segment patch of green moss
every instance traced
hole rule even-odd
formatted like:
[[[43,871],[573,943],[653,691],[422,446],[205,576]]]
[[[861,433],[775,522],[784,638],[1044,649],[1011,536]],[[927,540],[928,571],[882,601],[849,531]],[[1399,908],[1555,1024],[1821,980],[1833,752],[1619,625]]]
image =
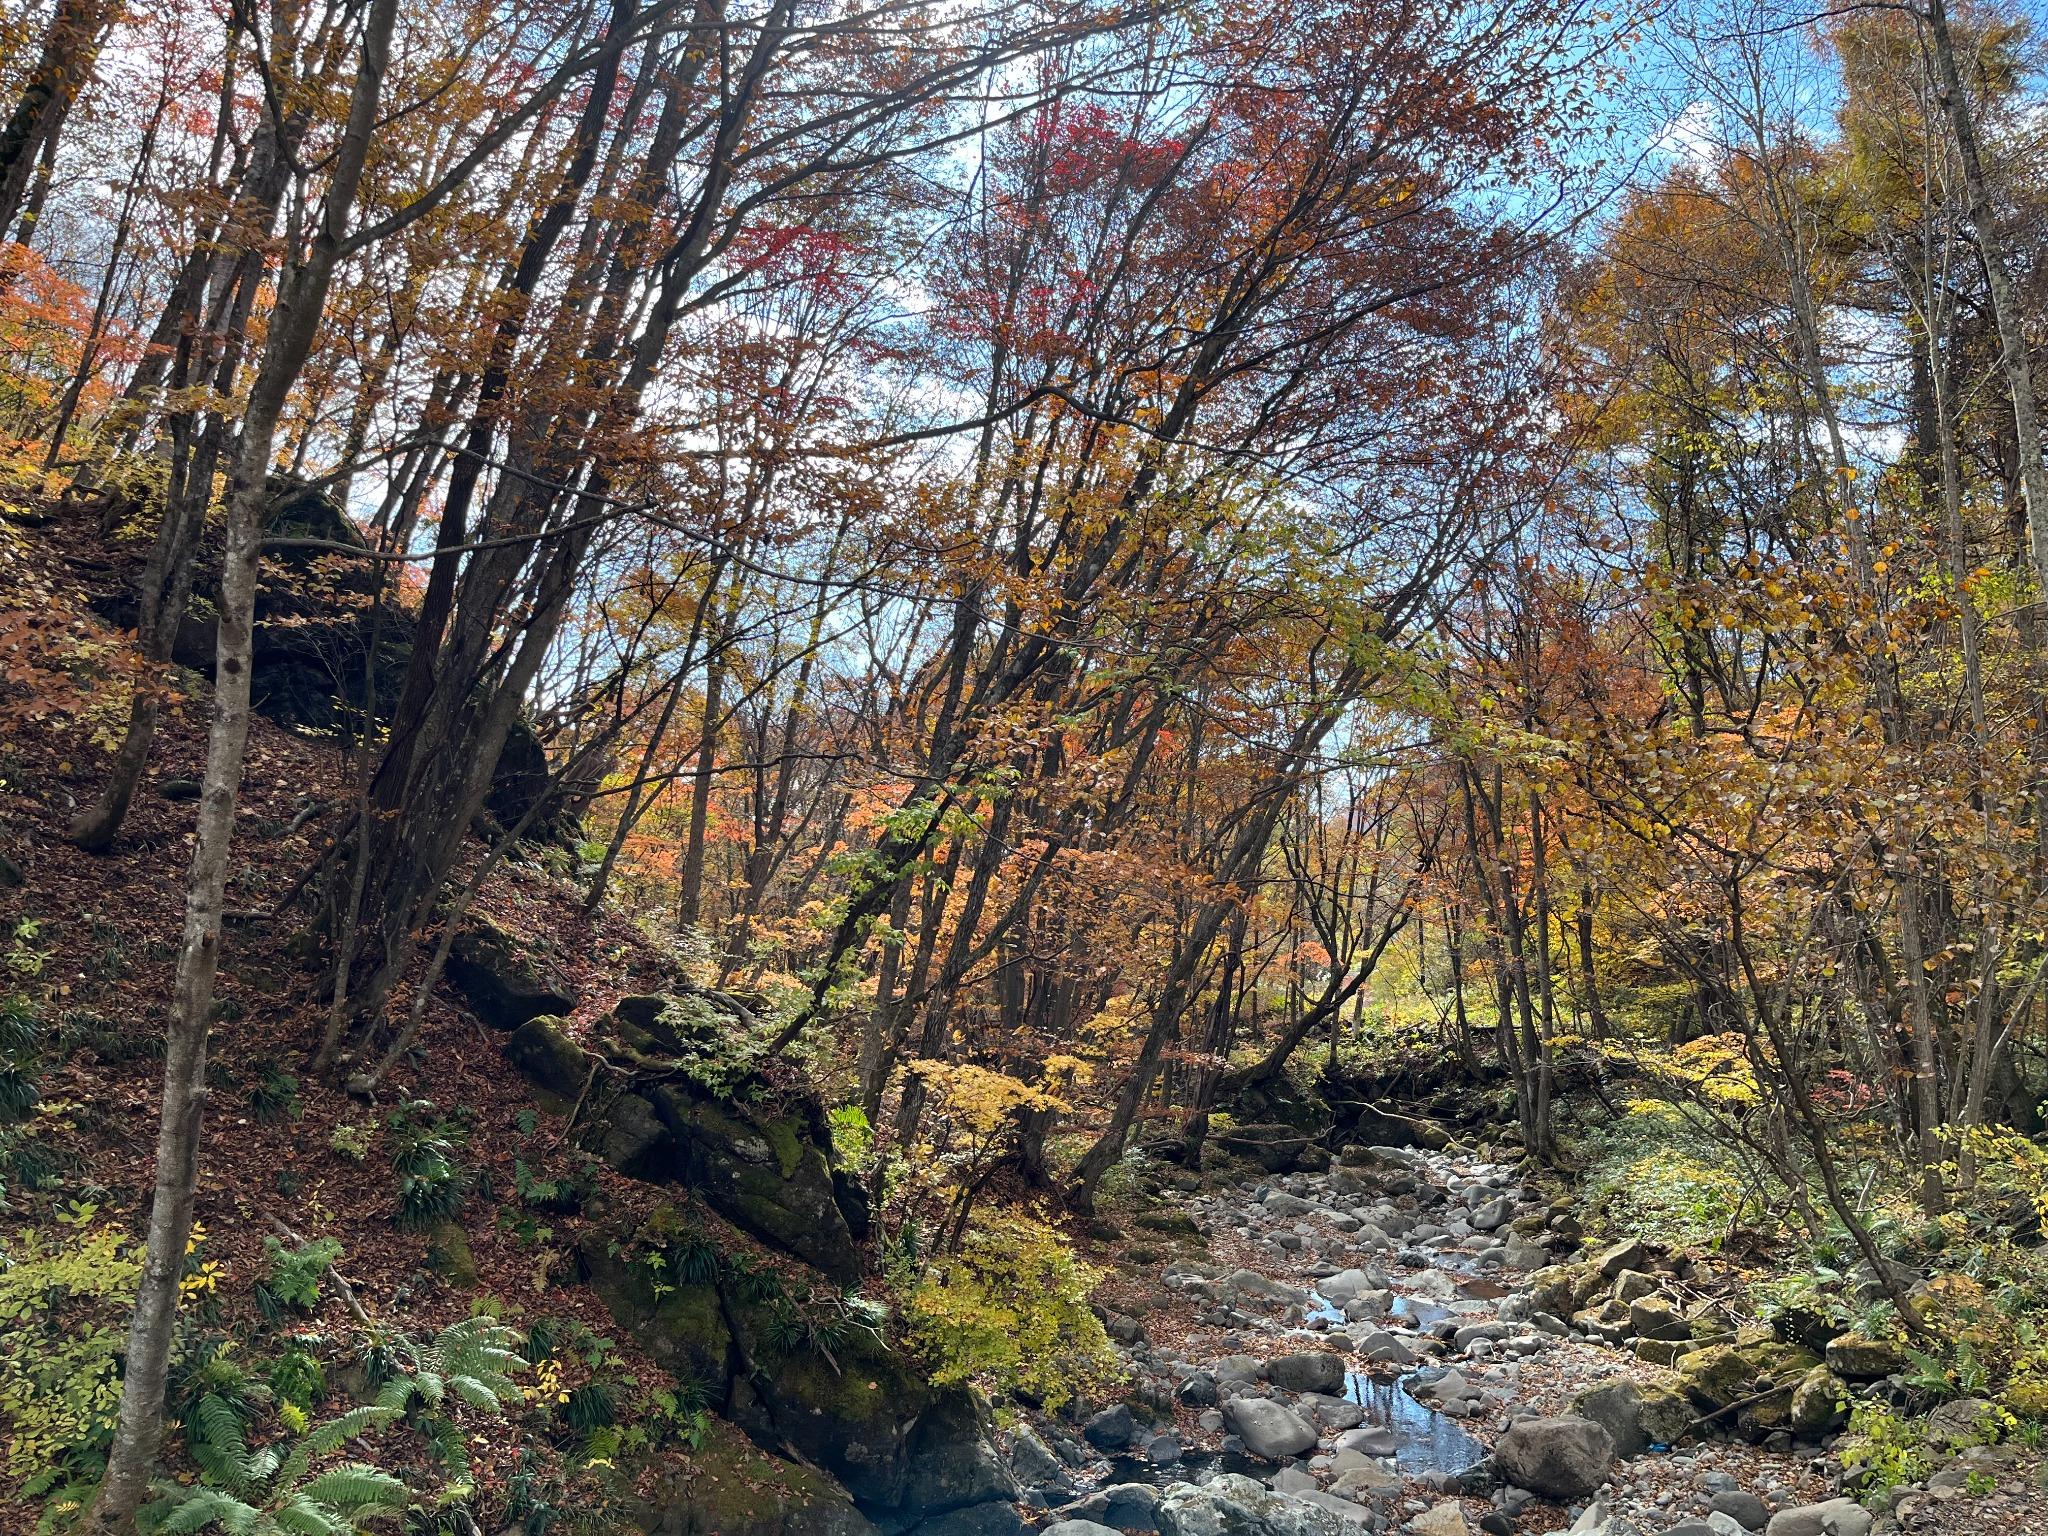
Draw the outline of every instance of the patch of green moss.
[[[760,1128],[776,1157],[784,1180],[794,1177],[802,1160],[803,1144],[795,1129],[787,1119],[779,1118],[767,1122]]]
[[[814,1510],[817,1516],[807,1528],[822,1530],[836,1528],[829,1515],[836,1509],[852,1510],[844,1492],[820,1473],[761,1451],[734,1426],[714,1418],[704,1443],[689,1455],[687,1470],[664,1480],[658,1495],[663,1528],[694,1536],[790,1529],[783,1517],[796,1510]]]

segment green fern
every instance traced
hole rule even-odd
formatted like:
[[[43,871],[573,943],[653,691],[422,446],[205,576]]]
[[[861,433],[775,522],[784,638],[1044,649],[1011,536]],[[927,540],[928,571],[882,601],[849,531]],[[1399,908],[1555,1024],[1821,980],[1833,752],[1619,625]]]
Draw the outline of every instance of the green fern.
[[[412,1387],[437,1408],[448,1393],[471,1406],[492,1413],[521,1395],[512,1375],[526,1365],[518,1351],[520,1340],[516,1331],[485,1315],[463,1320],[443,1330],[433,1344],[415,1351]]]
[[[361,1463],[344,1463],[310,1480],[298,1492],[297,1496],[314,1504],[328,1506],[352,1518],[370,1510],[404,1507],[407,1494],[406,1486],[397,1478],[375,1467]]]
[[[394,1475],[364,1462],[345,1462],[316,1471],[316,1463],[367,1432],[412,1416],[440,1453],[461,1441],[455,1425],[431,1411],[449,1398],[493,1414],[521,1394],[510,1374],[521,1367],[519,1334],[490,1317],[474,1317],[450,1326],[427,1345],[396,1334],[379,1338],[376,1347],[386,1353],[391,1368],[376,1401],[322,1422],[292,1443],[249,1449],[242,1416],[227,1393],[207,1391],[193,1398],[185,1418],[193,1457],[203,1480],[195,1487],[159,1484],[153,1529],[168,1536],[218,1529],[236,1536],[351,1536],[367,1518],[408,1509],[408,1487]]]
[[[193,1490],[166,1513],[155,1529],[166,1536],[181,1536],[217,1525],[239,1536],[248,1536],[261,1530],[262,1512],[253,1506],[217,1488],[203,1487]]]

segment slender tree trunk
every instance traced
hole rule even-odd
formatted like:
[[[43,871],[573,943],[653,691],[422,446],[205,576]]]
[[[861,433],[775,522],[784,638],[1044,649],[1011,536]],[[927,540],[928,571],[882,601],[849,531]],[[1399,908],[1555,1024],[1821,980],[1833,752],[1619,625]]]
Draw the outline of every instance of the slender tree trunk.
[[[707,665],[702,724],[693,779],[678,910],[678,927],[695,928],[702,922],[702,896],[710,804],[714,781],[717,737],[726,675],[726,625],[720,624]]]
[[[183,935],[166,1034],[166,1060],[156,1171],[144,1266],[126,1346],[122,1398],[108,1465],[89,1517],[93,1530],[130,1536],[161,1438],[170,1350],[196,1189],[210,1014],[219,954],[222,908],[249,723],[254,596],[266,507],[266,482],[281,412],[310,351],[363,170],[386,71],[398,0],[373,0],[362,28],[362,62],[337,150],[322,223],[302,263],[281,282],[258,373],[250,391],[230,481],[226,559],[221,592],[214,701]]]
[[[1974,112],[1963,81],[1945,0],[1928,0],[1926,13],[1942,105],[1948,117],[1961,166],[1972,233],[1983,270],[2000,343],[2000,360],[2012,406],[2032,564],[2038,586],[2048,594],[2048,470],[2044,467],[2033,375],[2020,300],[2013,281],[1980,148]]]
[[[49,152],[77,94],[93,70],[105,18],[102,6],[94,0],[60,0],[45,37],[39,62],[0,131],[0,233],[12,229],[24,211],[37,158]]]

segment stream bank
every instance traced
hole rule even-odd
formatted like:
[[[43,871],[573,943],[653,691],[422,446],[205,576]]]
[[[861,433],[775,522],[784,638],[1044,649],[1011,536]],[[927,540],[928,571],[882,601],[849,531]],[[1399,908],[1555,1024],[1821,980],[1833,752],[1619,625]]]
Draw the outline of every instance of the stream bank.
[[[1957,1444],[1944,1470],[1875,1513],[1846,1495],[1834,1445],[1847,1395],[1880,1388],[1885,1360],[1856,1361],[1848,1340],[1815,1350],[1737,1321],[1714,1297],[1720,1276],[1710,1265],[1633,1240],[1587,1250],[1570,1204],[1547,1205],[1512,1166],[1460,1150],[1351,1145],[1327,1168],[1274,1173],[1253,1167],[1215,1187],[1175,1168],[1156,1171],[1166,1214],[1140,1215],[1143,1234],[1105,1290],[1109,1325],[1133,1372],[1130,1398],[1070,1421],[1014,1428],[1004,1445],[1026,1497],[1056,1536],[1159,1530],[1170,1536],[1469,1536],[1748,1536],[1872,1536],[1873,1531],[2041,1531],[2030,1485],[2039,1470],[2017,1447]]]

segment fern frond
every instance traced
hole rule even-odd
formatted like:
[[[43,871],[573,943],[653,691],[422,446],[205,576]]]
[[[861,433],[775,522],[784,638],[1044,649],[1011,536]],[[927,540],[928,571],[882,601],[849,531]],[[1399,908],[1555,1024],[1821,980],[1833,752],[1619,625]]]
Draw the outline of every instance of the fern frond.
[[[295,1492],[286,1498],[271,1517],[279,1529],[294,1536],[354,1536],[354,1523]]]
[[[302,1440],[293,1446],[289,1454],[284,1457],[278,1468],[274,1486],[285,1488],[291,1488],[310,1471],[313,1454],[307,1442]]]
[[[365,1511],[404,1508],[408,1498],[407,1489],[399,1479],[366,1463],[345,1463],[326,1472],[308,1482],[295,1492],[298,1497],[332,1508],[353,1518]]]
[[[237,1494],[247,1489],[251,1480],[246,1454],[238,1456],[233,1449],[203,1439],[190,1447],[191,1454],[209,1485],[216,1489]]]
[[[189,1420],[195,1441],[215,1447],[238,1463],[247,1463],[248,1455],[242,1418],[230,1401],[218,1393],[206,1392],[194,1403]]]
[[[453,1375],[446,1380],[447,1390],[472,1407],[492,1413],[499,1411],[504,1394],[497,1384],[468,1375]]]
[[[255,1507],[217,1488],[201,1488],[170,1511],[156,1529],[163,1536],[185,1536],[217,1525],[239,1536],[245,1536],[254,1531],[261,1515]]]
[[[393,1421],[403,1412],[403,1398],[396,1405],[385,1402],[381,1393],[379,1402],[350,1410],[313,1428],[306,1437],[304,1444],[312,1456],[324,1455],[338,1448],[349,1439],[368,1430],[381,1427]]]

